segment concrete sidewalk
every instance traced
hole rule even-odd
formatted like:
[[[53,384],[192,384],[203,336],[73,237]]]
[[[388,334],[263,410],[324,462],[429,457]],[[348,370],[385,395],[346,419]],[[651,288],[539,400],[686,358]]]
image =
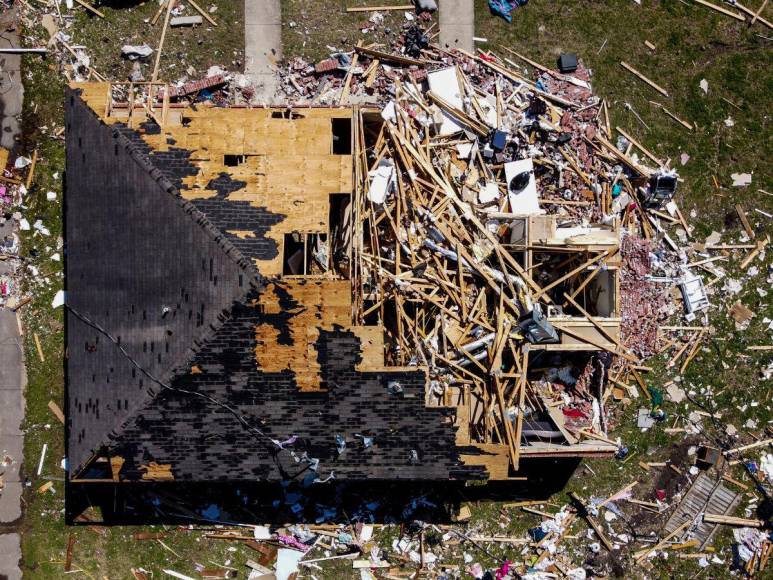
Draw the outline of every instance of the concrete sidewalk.
[[[282,58],[281,7],[279,0],[244,0],[245,4],[245,73],[254,83],[257,89],[256,98],[261,104],[270,104],[276,101],[277,84],[273,66]]]
[[[474,47],[473,39],[474,35],[474,0],[439,0],[438,5],[440,34],[439,41],[441,47],[447,49],[459,48],[473,53]]]
[[[18,566],[21,556],[20,538],[18,534],[2,534],[0,537],[0,579],[5,580],[21,580],[22,576],[21,572]]]
[[[21,425],[24,418],[26,376],[17,315],[9,310],[0,307],[0,472],[4,485],[0,493],[0,523],[13,525],[5,527],[15,529],[22,515],[21,502],[22,488],[20,469],[22,464],[24,439]],[[0,146],[13,150],[20,131],[20,118],[22,110],[23,94],[22,78],[20,72],[21,59],[18,55],[2,54],[0,60]],[[19,580],[22,576],[19,565],[21,557],[20,538],[18,533],[0,534],[0,579]],[[18,26],[16,9],[0,13],[0,27],[5,31],[0,40],[0,47],[19,47]],[[0,238],[12,233],[13,219],[0,226]],[[0,262],[0,274],[11,272],[11,265],[7,262]]]
[[[16,137],[20,132],[20,116],[22,111],[23,93],[22,80],[20,72],[21,58],[19,54],[6,54],[0,54],[0,146],[10,150],[14,147]],[[0,48],[11,48],[18,45],[18,31],[7,32],[0,37]],[[15,22],[16,10],[10,10],[4,13],[0,13],[0,27],[4,30]]]
[[[20,501],[22,489],[22,484],[19,473],[23,457],[23,434],[21,427],[24,416],[24,386],[25,382],[21,341],[18,332],[16,314],[7,309],[0,309],[0,472],[4,485],[0,495],[0,523],[11,523],[20,518],[22,514]],[[0,262],[0,275],[4,265]]]

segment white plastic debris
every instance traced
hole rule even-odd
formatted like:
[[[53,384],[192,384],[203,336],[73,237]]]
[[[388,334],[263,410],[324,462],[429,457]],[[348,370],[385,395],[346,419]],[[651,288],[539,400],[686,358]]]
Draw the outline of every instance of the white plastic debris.
[[[52,191],[48,191],[46,195],[47,200],[50,201],[55,201],[57,197],[57,196],[56,192]]]
[[[499,188],[496,182],[487,182],[485,186],[480,191],[478,196],[479,200],[479,203],[484,204],[492,202],[500,197]]]
[[[271,539],[272,535],[268,526],[254,526],[253,533],[255,540],[266,540]]]
[[[675,403],[679,403],[685,399],[686,397],[685,391],[675,383],[671,383],[666,389],[668,395],[670,400]]]
[[[292,549],[280,548],[277,553],[276,570],[276,580],[288,580],[294,573],[298,572],[298,562],[304,557],[304,552]]]
[[[752,183],[752,175],[748,173],[735,173],[730,175],[733,181],[733,187],[746,187]]]
[[[473,150],[474,142],[470,142],[468,143],[461,143],[456,145],[457,154],[459,159],[469,159],[470,156]]]
[[[170,27],[189,26],[198,25],[203,23],[203,17],[200,15],[193,15],[189,16],[179,16],[171,19],[169,23]]]
[[[139,45],[127,45],[122,46],[121,52],[123,56],[124,56],[130,60],[134,60],[142,58],[147,58],[153,53],[153,49],[149,45],[145,44]]]
[[[374,203],[379,204],[383,204],[388,194],[392,191],[396,184],[396,178],[394,162],[389,159],[382,159],[376,169],[370,173],[372,179],[368,191],[368,199]]]
[[[708,82],[706,79],[702,79],[699,84],[701,90],[706,94],[708,93]]]
[[[769,481],[773,481],[773,455],[769,453],[763,453],[760,460],[760,470],[764,472],[766,476]]]
[[[64,305],[65,301],[65,293],[63,290],[59,290],[54,297],[52,304],[52,308],[58,308]]]
[[[21,169],[31,164],[31,160],[26,157],[20,156],[18,157],[17,157],[14,163],[14,167],[17,169]]]
[[[742,284],[739,280],[731,278],[727,278],[722,288],[724,292],[730,295],[734,295],[739,293],[743,288]]]
[[[386,121],[396,122],[396,118],[395,101],[389,101],[384,107],[381,113],[381,117]]]
[[[50,230],[46,227],[45,227],[40,219],[37,219],[33,225],[33,228],[38,232],[45,236],[49,236],[50,234]]]

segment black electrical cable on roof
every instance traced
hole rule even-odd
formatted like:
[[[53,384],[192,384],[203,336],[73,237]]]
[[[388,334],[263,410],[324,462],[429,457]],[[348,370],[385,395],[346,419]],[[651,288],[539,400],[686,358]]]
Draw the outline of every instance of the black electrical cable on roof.
[[[65,307],[84,323],[93,328],[105,336],[114,344],[127,360],[143,374],[152,381],[164,389],[174,392],[200,397],[221,408],[232,414],[242,425],[247,430],[258,438],[265,439],[273,445],[279,450],[286,450],[282,444],[265,433],[249,424],[248,420],[235,409],[228,405],[207,394],[171,386],[156,377],[136,361],[123,347],[118,340],[100,325],[78,311],[69,304],[65,304]]]

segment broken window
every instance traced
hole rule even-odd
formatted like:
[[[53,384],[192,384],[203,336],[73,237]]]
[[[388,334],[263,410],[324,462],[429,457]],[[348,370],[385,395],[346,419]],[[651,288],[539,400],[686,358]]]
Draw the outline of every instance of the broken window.
[[[304,118],[304,115],[291,110],[292,109],[287,109],[283,111],[274,111],[270,114],[272,119],[287,119],[291,120],[295,119]]]
[[[283,259],[283,266],[282,271],[283,275],[297,276],[302,275],[321,275],[328,271],[329,253],[327,238],[327,234],[321,233],[304,233],[294,232],[285,234],[284,238]]]
[[[223,164],[228,167],[235,167],[244,164],[246,161],[246,155],[230,154],[224,154],[224,160]]]
[[[331,244],[330,257],[331,255],[330,269],[335,273],[345,278],[349,277],[351,242],[351,194],[331,194],[329,209],[329,229]]]
[[[332,151],[334,155],[351,155],[352,151],[352,125],[351,118],[335,118],[331,120],[332,124],[332,138],[333,144]]]

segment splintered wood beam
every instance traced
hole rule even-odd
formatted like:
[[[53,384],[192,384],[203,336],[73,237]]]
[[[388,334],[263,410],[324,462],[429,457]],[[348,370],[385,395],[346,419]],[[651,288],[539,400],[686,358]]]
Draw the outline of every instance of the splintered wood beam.
[[[176,0],[168,0],[167,9],[165,16],[161,38],[156,53],[156,57],[152,74],[151,82],[157,82],[159,69],[161,56],[170,19],[172,10],[176,4]]]
[[[365,47],[355,47],[356,52],[373,58],[377,58],[382,61],[393,62],[406,66],[410,66],[414,65],[420,67],[424,67],[425,63],[422,61],[409,58],[398,55],[394,55],[389,53]]]
[[[490,60],[481,58],[473,54],[462,49],[455,49],[462,54],[489,68],[511,80],[519,84],[524,84],[529,87],[531,91],[566,108],[573,109],[577,109],[576,105],[572,102],[547,92],[537,89],[534,83],[522,76],[498,63],[491,62]],[[482,50],[478,49],[478,51],[485,54]]]
[[[599,133],[597,133],[594,138],[606,149],[612,154],[631,168],[648,178],[652,175],[652,171],[645,167],[637,163],[631,158],[621,151]]]
[[[528,381],[527,377],[529,353],[528,345],[523,348],[523,359],[521,365],[522,372],[517,391],[519,397],[516,412],[515,439],[516,450],[515,459],[513,466],[514,471],[519,470],[519,464],[523,425],[523,409]]]
[[[501,417],[505,430],[505,435],[507,440],[509,453],[511,462],[516,469],[518,464],[518,443],[515,438],[512,424],[507,415],[505,403],[500,382],[498,377],[494,375],[494,383],[496,395]]]
[[[351,82],[354,69],[357,67],[360,54],[355,53],[353,57],[348,71],[347,72],[343,88],[339,100],[339,106],[343,106],[347,104],[351,88]],[[358,41],[357,47],[362,45],[362,41]]]
[[[161,15],[167,7],[167,5],[170,0],[162,0],[156,13],[152,19],[151,20],[151,26],[155,26],[157,22]]]
[[[746,269],[757,256],[763,251],[770,241],[769,236],[764,240],[758,240],[757,243],[756,248],[749,253],[740,264],[740,269]]]
[[[646,559],[648,555],[666,545],[668,541],[684,532],[692,523],[692,520],[685,522],[655,545],[652,546],[639,551],[634,554],[635,560],[639,563]]]
[[[718,514],[713,514],[705,513],[703,517],[704,522],[720,524],[743,527],[747,527],[760,528],[764,527],[765,523],[763,520],[758,520],[727,516]]]
[[[460,211],[493,246],[499,246],[499,242],[483,223],[476,217],[474,213],[469,211],[469,206],[460,199],[450,184],[437,174],[431,163],[427,160],[415,149],[411,143],[400,134],[394,131],[388,125],[389,135],[396,139],[419,164],[426,173],[457,206]],[[502,256],[534,292],[540,293],[541,288],[528,274],[508,252],[502,252]],[[542,299],[547,303],[551,302],[550,298],[546,296]]]
[[[552,75],[553,71],[552,70],[526,57],[507,47],[500,45],[500,49],[501,48],[520,59],[529,64],[533,67],[544,72],[551,73]]]
[[[488,127],[465,112],[449,103],[439,96],[431,91],[429,91],[426,96],[442,109],[455,118],[460,122],[475,131],[478,135],[483,136],[487,135],[490,132]]]

